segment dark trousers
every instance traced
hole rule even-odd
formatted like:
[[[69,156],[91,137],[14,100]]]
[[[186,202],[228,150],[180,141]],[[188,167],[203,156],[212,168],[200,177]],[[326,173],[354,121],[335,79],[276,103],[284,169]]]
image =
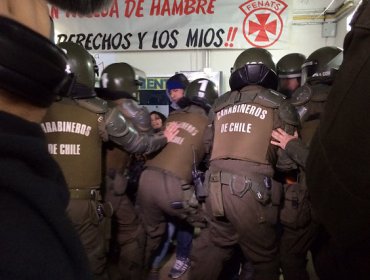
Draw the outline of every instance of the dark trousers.
[[[200,236],[194,239],[191,257],[193,262],[190,272],[190,280],[212,280],[217,279],[225,263],[231,258],[234,249],[234,245],[239,244],[244,255],[254,266],[254,280],[273,280],[278,279],[279,275],[278,270],[278,250],[275,225],[269,221],[269,217],[275,216],[271,212],[277,213],[277,209],[268,202],[265,206],[257,200],[255,194],[250,190],[241,197],[232,194],[228,185],[222,185],[222,195],[223,205],[225,213],[224,217],[213,217],[211,200],[206,200],[206,211],[210,221],[209,228],[201,231]],[[214,190],[210,187],[210,196]]]
[[[281,206],[280,213],[279,255],[280,259],[280,264],[283,274],[284,280],[309,280],[309,276],[306,268],[307,264],[307,254],[317,234],[317,224],[313,221],[311,211],[311,205],[308,197],[307,190],[304,184],[294,183],[296,184],[284,184],[284,200]]]
[[[107,270],[107,238],[104,226],[104,219],[100,221],[96,211],[97,206],[95,200],[85,199],[71,199],[67,209],[67,213],[71,220],[75,229],[78,234],[83,245],[88,258],[91,269],[94,274],[94,279],[108,279]]]
[[[163,237],[165,236],[167,224],[169,217],[177,227],[181,226],[189,229],[189,226],[186,221],[188,214],[185,209],[173,207],[172,202],[182,202],[184,198],[180,179],[174,176],[170,175],[158,170],[148,169],[145,169],[142,174],[140,180],[137,198],[138,208],[146,233],[146,246],[145,261],[146,265],[150,266],[157,250],[161,243]],[[190,242],[190,231],[189,231],[184,243],[186,248],[183,253],[190,249],[187,242]]]
[[[116,196],[112,191],[107,193],[105,199],[112,203],[114,212],[112,219],[112,245],[118,247],[119,254],[118,266],[122,279],[131,280],[141,279],[143,274],[144,264],[145,236],[144,229],[133,205],[131,201],[126,194]]]

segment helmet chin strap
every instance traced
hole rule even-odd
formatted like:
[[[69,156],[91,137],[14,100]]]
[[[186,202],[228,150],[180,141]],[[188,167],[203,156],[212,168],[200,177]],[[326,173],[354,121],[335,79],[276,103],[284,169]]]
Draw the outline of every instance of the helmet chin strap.
[[[74,79],[64,71],[68,62],[65,54],[56,46],[51,41],[23,25],[9,18],[0,16],[0,28],[1,32],[0,41],[0,88],[1,88],[21,98],[38,107],[47,107],[60,95],[64,92],[69,91],[73,83]]]

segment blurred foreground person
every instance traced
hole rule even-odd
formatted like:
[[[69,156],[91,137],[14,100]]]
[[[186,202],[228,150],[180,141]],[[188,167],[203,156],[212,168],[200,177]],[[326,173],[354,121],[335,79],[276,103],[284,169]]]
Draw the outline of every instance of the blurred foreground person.
[[[344,42],[344,59],[331,90],[321,122],[312,141],[307,163],[307,182],[312,201],[313,208],[330,237],[326,252],[326,262],[321,264],[324,275],[320,275],[320,279],[324,280],[328,279],[368,279],[370,274],[370,177],[369,173],[370,159],[369,141],[370,129],[369,115],[370,93],[369,77],[370,73],[370,55],[368,48],[370,41],[370,3],[364,0],[351,21],[352,29],[347,35]]]
[[[2,198],[0,218],[2,224],[0,228],[0,278],[12,280],[29,279],[91,279],[85,255],[80,242],[65,212],[68,202],[68,191],[61,170],[49,154],[44,136],[39,124],[47,109],[63,88],[71,86],[72,81],[65,71],[67,63],[64,53],[47,39],[52,32],[51,24],[46,1],[41,0],[29,1],[3,0],[0,3],[0,160],[0,194]],[[70,5],[64,2],[64,8],[69,9]],[[80,4],[87,1],[73,1]]]

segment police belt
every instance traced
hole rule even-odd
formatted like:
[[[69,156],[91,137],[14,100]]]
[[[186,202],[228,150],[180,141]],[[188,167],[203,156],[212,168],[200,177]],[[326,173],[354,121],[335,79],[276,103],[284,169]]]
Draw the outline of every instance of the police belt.
[[[96,200],[101,200],[101,194],[99,189],[97,188],[71,188],[69,189],[70,195],[70,199],[89,200],[93,200],[98,201]]]
[[[263,200],[264,198],[263,196],[267,189],[264,183],[264,179],[267,176],[262,175],[252,174],[243,176],[231,173],[224,171],[220,171],[218,172],[212,172],[210,176],[210,182],[219,182],[223,185],[228,185],[232,194],[242,197],[247,191],[252,190],[256,195],[258,199]]]

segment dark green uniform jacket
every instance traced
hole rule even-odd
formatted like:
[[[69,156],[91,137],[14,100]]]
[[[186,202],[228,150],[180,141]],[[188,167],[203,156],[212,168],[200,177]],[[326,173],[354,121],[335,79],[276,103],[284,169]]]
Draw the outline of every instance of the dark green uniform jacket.
[[[0,208],[0,279],[13,280],[33,279],[74,280],[91,279],[83,249],[77,236],[74,231],[72,226],[66,215],[66,207],[68,203],[68,192],[61,172],[55,161],[49,155],[46,142],[39,124],[31,123],[0,111],[0,195],[1,199]]]

